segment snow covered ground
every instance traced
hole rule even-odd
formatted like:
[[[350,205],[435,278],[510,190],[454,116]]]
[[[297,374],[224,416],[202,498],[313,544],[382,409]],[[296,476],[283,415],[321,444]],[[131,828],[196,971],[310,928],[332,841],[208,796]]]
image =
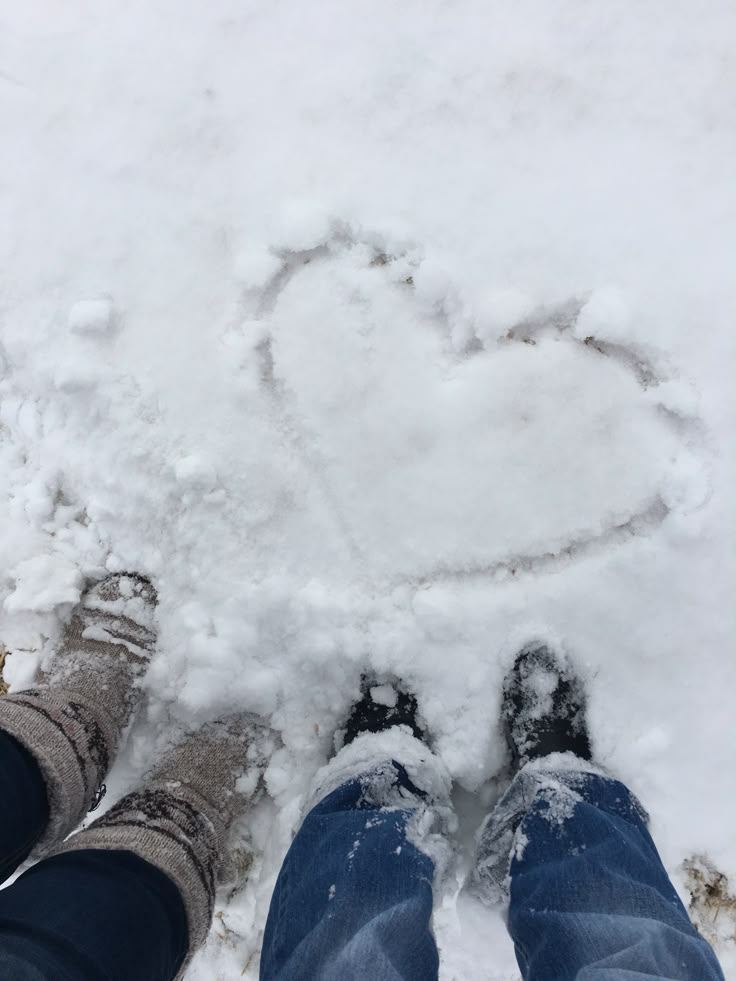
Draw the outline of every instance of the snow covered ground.
[[[150,701],[111,780],[109,800],[139,780],[170,724],[189,724],[242,706],[267,715],[284,738],[250,831],[259,853],[250,880],[221,910],[216,933],[190,970],[191,979],[256,978],[259,941],[273,882],[315,770],[324,763],[365,668],[402,676],[416,691],[436,748],[456,782],[458,866],[440,895],[436,923],[446,981],[508,981],[519,976],[502,920],[458,892],[479,821],[497,797],[506,756],[498,728],[499,684],[520,643],[538,635],[565,645],[588,679],[596,754],[645,801],[665,864],[688,901],[683,861],[701,855],[736,884],[734,520],[736,245],[736,8],[729,2],[526,0],[208,0],[33,0],[0,4],[0,568],[0,639],[12,652],[5,675],[16,687],[30,683],[87,577],[133,567],[153,577],[160,591],[160,648],[149,678]],[[714,926],[727,977],[736,978],[734,923],[725,910]]]

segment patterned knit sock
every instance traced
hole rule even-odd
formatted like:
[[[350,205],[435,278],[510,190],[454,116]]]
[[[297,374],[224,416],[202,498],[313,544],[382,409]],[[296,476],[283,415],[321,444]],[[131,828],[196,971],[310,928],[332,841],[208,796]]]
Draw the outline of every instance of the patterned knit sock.
[[[212,921],[216,888],[229,878],[231,872],[227,847],[228,833],[234,820],[244,814],[259,792],[263,770],[275,747],[272,733],[256,717],[243,715],[224,721],[211,723],[188,735],[166,755],[148,776],[141,788],[126,796],[87,829],[69,839],[57,850],[103,849],[128,850],[162,870],[178,887],[187,911],[191,956],[205,940]]]
[[[155,644],[154,621],[156,594],[150,582],[136,575],[114,574],[89,589],[75,609],[50,669],[40,686],[0,699],[0,728],[15,738],[36,759],[45,781],[50,813],[49,825],[34,854],[40,854],[64,839],[79,823],[104,790],[104,781],[140,693],[134,682],[148,660]]]

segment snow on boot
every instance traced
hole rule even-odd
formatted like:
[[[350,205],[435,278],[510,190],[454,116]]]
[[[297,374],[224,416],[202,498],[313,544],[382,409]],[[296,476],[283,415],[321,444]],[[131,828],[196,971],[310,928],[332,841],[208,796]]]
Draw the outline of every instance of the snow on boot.
[[[256,717],[244,714],[227,720],[210,723],[187,735],[169,750],[145,779],[141,788],[127,795],[85,830],[71,837],[55,853],[92,848],[130,851],[161,870],[177,885],[186,909],[190,942],[190,956],[204,943],[212,921],[216,888],[233,877],[228,850],[228,838],[233,822],[244,814],[260,792],[262,774],[275,747],[274,734]]]
[[[417,703],[415,696],[402,688],[400,683],[381,683],[364,675],[361,680],[362,697],[354,704],[345,729],[343,745],[348,745],[358,736],[364,733],[380,733],[392,727],[402,725],[408,727],[416,738],[426,742],[426,735],[416,721]]]
[[[0,699],[0,728],[11,735],[37,760],[45,782],[50,814],[48,829],[34,853],[39,854],[68,835],[104,793],[104,781],[141,692],[134,683],[150,657],[155,644],[154,619],[157,593],[149,581],[135,574],[114,574],[88,589],[75,609],[50,667],[40,686]]]
[[[544,645],[531,645],[520,651],[504,683],[502,715],[507,740],[512,756],[513,769],[518,770],[528,762],[555,753],[571,753],[583,760],[591,760],[591,751],[585,715],[585,695],[580,680],[564,658]]]

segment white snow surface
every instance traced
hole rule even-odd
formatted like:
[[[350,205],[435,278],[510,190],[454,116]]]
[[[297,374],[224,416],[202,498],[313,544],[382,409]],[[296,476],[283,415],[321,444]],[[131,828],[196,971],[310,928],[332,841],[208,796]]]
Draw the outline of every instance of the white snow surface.
[[[242,708],[265,715],[284,740],[266,775],[270,797],[252,814],[248,831],[258,852],[249,881],[223,905],[212,937],[187,974],[192,979],[257,978],[258,949],[273,882],[317,770],[326,763],[365,669],[403,678],[416,693],[434,750],[456,785],[458,869],[440,885],[435,921],[444,979],[506,981],[519,977],[501,918],[459,891],[482,816],[504,790],[498,776],[507,760],[498,722],[501,680],[520,645],[532,637],[563,645],[587,680],[595,753],[646,805],[665,865],[683,890],[682,860],[702,854],[736,884],[734,524],[736,153],[736,8],[726,0],[697,5],[648,0],[633,5],[579,0],[380,0],[345,2],[36,0],[0,8],[0,503],[0,639],[12,652],[5,673],[17,687],[30,683],[37,659],[49,656],[84,580],[129,568],[151,576],[159,591],[159,646],[147,680],[148,700],[109,783],[109,800],[134,786],[171,730]],[[736,978],[736,955],[726,941],[719,951],[728,977]]]

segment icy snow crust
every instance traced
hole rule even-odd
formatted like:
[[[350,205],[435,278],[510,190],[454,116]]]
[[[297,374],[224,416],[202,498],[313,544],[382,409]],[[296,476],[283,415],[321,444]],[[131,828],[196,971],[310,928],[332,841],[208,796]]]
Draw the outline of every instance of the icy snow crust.
[[[736,11],[724,0],[699,9],[648,0],[638,4],[396,0],[273,4],[261,0],[155,4],[39,0],[4,10],[0,66],[0,471],[0,639],[12,652],[5,675],[21,687],[51,650],[85,579],[124,568],[151,575],[159,591],[160,646],[148,677],[149,702],[109,783],[109,800],[133,786],[173,729],[242,708],[264,714],[284,739],[266,777],[270,794],[245,829],[259,852],[248,883],[225,902],[210,943],[190,969],[190,978],[256,977],[259,941],[277,868],[366,669],[403,677],[415,690],[434,751],[455,784],[457,862],[439,888],[436,921],[444,978],[506,980],[518,976],[502,919],[458,892],[482,817],[503,792],[506,757],[498,725],[501,680],[519,646],[533,637],[562,643],[586,677],[596,756],[642,798],[665,862],[681,888],[683,859],[701,854],[736,882],[732,702],[736,685],[733,510],[736,185],[732,59]],[[723,947],[725,973],[736,972],[731,948]]]

